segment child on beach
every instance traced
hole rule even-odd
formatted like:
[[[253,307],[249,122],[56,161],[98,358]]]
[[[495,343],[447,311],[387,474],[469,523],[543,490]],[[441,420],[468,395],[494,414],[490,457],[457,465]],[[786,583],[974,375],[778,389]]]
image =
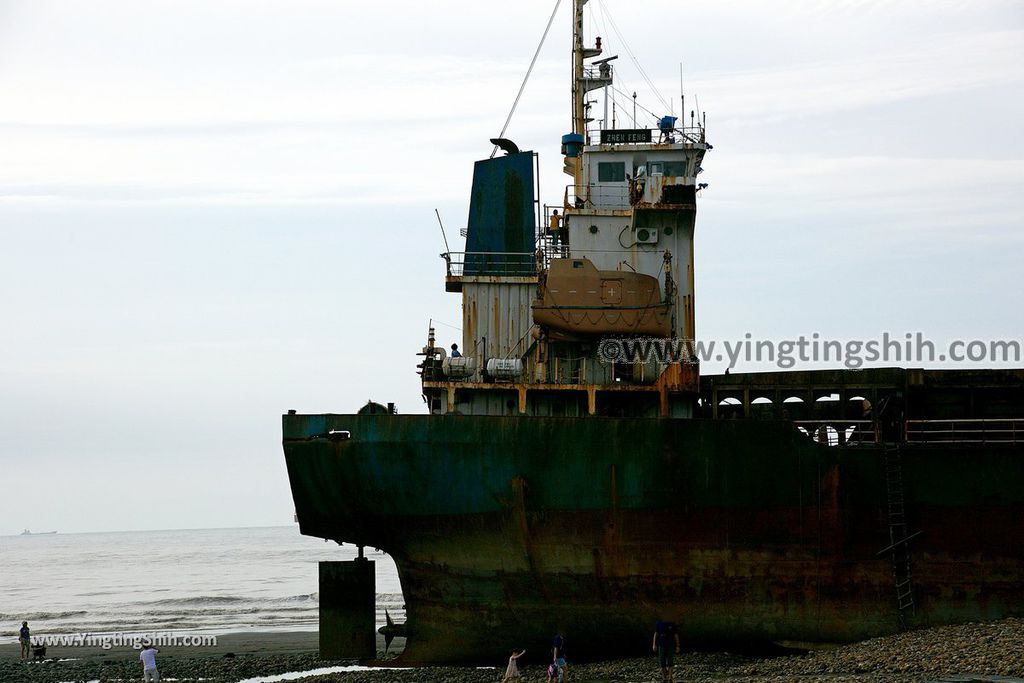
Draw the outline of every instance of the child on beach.
[[[521,680],[521,676],[518,670],[517,661],[525,652],[525,650],[520,651],[518,654],[512,649],[508,662],[507,668],[503,678],[502,679],[502,683],[507,683],[513,680]]]

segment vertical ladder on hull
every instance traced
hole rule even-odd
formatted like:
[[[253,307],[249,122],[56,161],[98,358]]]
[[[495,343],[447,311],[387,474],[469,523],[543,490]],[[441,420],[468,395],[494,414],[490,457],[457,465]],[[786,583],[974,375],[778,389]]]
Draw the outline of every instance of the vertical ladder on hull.
[[[908,535],[904,493],[901,452],[899,444],[885,443],[883,447],[883,462],[885,470],[890,546],[884,552],[891,552],[893,577],[897,599],[898,613],[901,627],[906,628],[908,614],[913,616],[915,608],[909,540],[919,534]]]

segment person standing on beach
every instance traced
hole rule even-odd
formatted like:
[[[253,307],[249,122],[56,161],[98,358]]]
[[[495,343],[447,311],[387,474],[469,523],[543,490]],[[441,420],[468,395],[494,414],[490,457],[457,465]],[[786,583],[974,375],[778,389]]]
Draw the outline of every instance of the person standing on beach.
[[[568,680],[568,672],[567,661],[565,655],[565,643],[564,638],[560,633],[556,633],[553,639],[553,645],[552,649],[553,657],[553,661],[558,673],[558,681],[563,682]]]
[[[674,623],[657,620],[654,635],[652,642],[652,650],[657,653],[662,675],[662,682],[667,683],[673,683],[673,653],[678,654],[680,650],[680,642],[678,633]]]
[[[143,679],[144,683],[158,683],[160,679],[156,664],[156,654],[160,651],[148,643],[145,643],[140,653],[140,658],[143,668]]]
[[[31,643],[30,630],[27,621],[23,621],[22,625],[19,632],[20,654],[21,660],[27,660],[30,655],[30,647]]]
[[[521,681],[521,676],[518,670],[517,661],[525,652],[525,650],[520,651],[518,654],[512,649],[508,662],[507,668],[504,676],[502,679],[502,683],[506,683],[513,680]]]

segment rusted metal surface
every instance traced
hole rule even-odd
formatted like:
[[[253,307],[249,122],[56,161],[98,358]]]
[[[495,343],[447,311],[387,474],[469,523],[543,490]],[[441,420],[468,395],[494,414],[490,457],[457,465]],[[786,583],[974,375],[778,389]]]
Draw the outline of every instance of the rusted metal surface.
[[[321,659],[330,660],[353,659],[371,659],[377,655],[374,634],[376,598],[374,562],[362,558],[353,561],[335,562],[319,562],[319,652]]]
[[[477,357],[478,367],[485,367],[486,358],[516,358],[523,355],[530,343],[529,333],[533,326],[530,306],[536,292],[536,279],[521,278],[514,281],[476,278],[472,281],[463,281],[463,317],[461,349],[463,354]]]
[[[534,392],[576,394],[586,397],[587,414],[596,415],[598,394],[612,394],[627,395],[631,394],[658,395],[659,416],[670,417],[670,399],[676,395],[695,396],[699,386],[699,371],[696,365],[673,363],[666,366],[659,377],[651,384],[636,384],[625,382],[615,382],[606,384],[517,382],[447,381],[425,380],[423,386],[426,395],[444,394],[447,405],[447,412],[456,412],[456,392],[515,394],[518,413],[525,415],[530,413],[529,405],[530,397]],[[505,410],[494,414],[506,414]]]
[[[1024,370],[1015,369],[983,370],[932,370],[889,368],[873,368],[860,370],[824,370],[713,375],[701,377],[702,402],[707,416],[763,417],[794,420],[875,419],[884,399],[906,420],[943,419],[963,420],[972,418],[1012,419],[1024,414]]]
[[[637,638],[657,617],[677,620],[690,647],[703,640],[853,640],[898,630],[890,563],[876,553],[888,544],[885,474],[880,448],[833,449],[806,438],[790,424],[767,420],[640,420],[411,416],[325,416],[285,416],[285,453],[300,525],[304,534],[371,545],[388,551],[398,564],[410,625],[408,661],[433,662],[497,656],[494,631],[528,648],[542,646],[557,628],[571,635],[577,656],[640,653]],[[1024,446],[936,444],[903,447],[908,524],[922,532],[913,549],[918,610],[911,625],[948,623],[1024,613],[1024,550],[1015,540],[1024,534]],[[317,436],[342,429],[352,436],[343,442]]]
[[[608,334],[628,334],[667,337],[671,335],[671,303],[663,301],[658,280],[652,276],[625,271],[600,271],[586,258],[553,260],[541,289],[541,298],[532,305],[533,320],[551,334],[574,338]]]

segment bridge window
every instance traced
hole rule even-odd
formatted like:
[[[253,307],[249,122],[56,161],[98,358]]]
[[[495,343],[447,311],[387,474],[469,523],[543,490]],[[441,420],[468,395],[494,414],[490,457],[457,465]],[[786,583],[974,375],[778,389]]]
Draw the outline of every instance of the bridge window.
[[[678,177],[682,176],[686,176],[687,162],[683,161],[666,161],[664,168],[664,172],[666,176],[674,176]]]
[[[598,182],[625,182],[625,162],[598,162]]]
[[[649,173],[651,176],[660,175],[664,175],[664,162],[649,162]]]

